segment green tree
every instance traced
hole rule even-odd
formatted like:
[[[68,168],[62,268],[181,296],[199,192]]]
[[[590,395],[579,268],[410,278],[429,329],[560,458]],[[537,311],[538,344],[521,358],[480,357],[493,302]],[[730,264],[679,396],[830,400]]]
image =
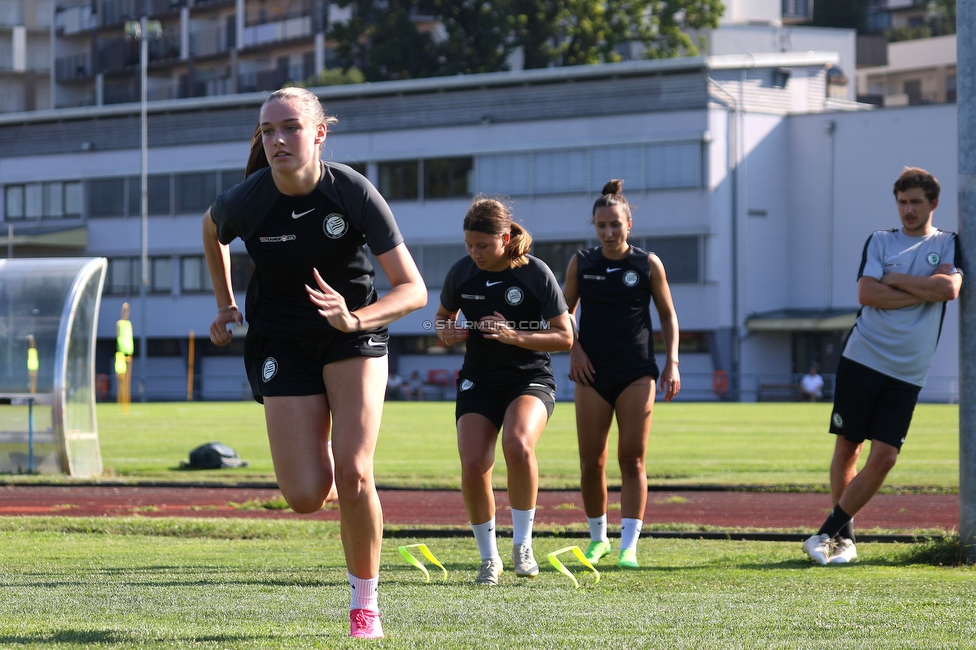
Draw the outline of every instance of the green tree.
[[[508,57],[512,49],[505,9],[507,2],[493,2],[481,0],[432,0],[433,15],[440,19],[448,37],[438,48],[440,65],[438,73],[450,75],[461,73],[468,74],[508,70]]]
[[[716,27],[725,7],[720,0],[513,0],[512,29],[514,42],[522,47],[525,59],[524,68],[546,67],[553,64],[576,65],[618,61],[622,58],[621,49],[632,43],[642,44],[645,58],[659,58],[698,54],[698,49],[684,30],[690,28]]]
[[[415,0],[386,0],[380,3],[369,0],[340,0],[337,4],[342,7],[353,5],[353,16],[347,23],[334,23],[330,26],[337,41],[337,55],[343,63],[343,68],[357,67],[361,69],[367,81],[376,81],[425,77],[435,75],[439,65],[437,47],[430,35],[419,31],[414,18],[419,15],[430,15],[430,8]]]

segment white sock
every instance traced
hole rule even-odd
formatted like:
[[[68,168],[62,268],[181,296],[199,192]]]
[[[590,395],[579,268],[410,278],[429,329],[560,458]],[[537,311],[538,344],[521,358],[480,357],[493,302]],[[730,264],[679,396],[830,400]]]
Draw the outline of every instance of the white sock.
[[[519,510],[512,508],[511,512],[513,521],[513,545],[518,545],[523,544],[531,546],[532,542],[532,532],[535,513],[537,509],[525,510]]]
[[[370,579],[360,579],[347,572],[347,576],[351,589],[350,611],[357,609],[364,609],[369,611],[378,612],[378,576]]]
[[[607,533],[607,515],[605,513],[599,517],[591,518],[587,518],[590,534],[591,541],[596,542],[604,541],[605,542],[609,541]]]
[[[495,519],[494,517],[487,522],[480,524],[471,524],[472,529],[480,552],[481,559],[495,558],[500,557],[497,548],[495,529]]]
[[[620,550],[621,552],[628,549],[636,551],[637,542],[642,526],[642,520],[629,518],[622,518]]]

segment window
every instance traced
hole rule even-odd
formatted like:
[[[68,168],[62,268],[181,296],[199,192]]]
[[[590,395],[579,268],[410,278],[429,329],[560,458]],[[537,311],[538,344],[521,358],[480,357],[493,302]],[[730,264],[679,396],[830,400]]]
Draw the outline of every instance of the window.
[[[5,214],[7,220],[16,220],[23,219],[25,215],[24,202],[24,185],[12,185],[5,187]]]
[[[167,294],[172,293],[172,257],[154,257],[149,260],[150,277],[148,290],[152,293],[163,293]]]
[[[148,208],[149,214],[159,214],[166,215],[170,214],[170,177],[167,173],[163,175],[149,175],[148,180]],[[128,178],[128,215],[133,216],[141,216],[141,176],[134,176]]]
[[[470,180],[473,168],[472,157],[458,158],[430,159],[424,161],[424,199],[437,198],[462,197],[469,196]]]
[[[591,150],[591,168],[590,190],[599,193],[609,179],[625,179],[624,192],[642,190],[646,187],[644,176],[644,146],[626,146],[624,147],[609,147]]]
[[[420,265],[425,282],[428,287],[442,287],[447,274],[454,263],[466,255],[466,250],[463,244],[446,244],[442,245],[427,245],[420,248]]]
[[[64,191],[63,184],[59,182],[51,182],[42,184],[42,215],[59,218],[64,216]]]
[[[180,213],[189,212],[203,212],[209,208],[217,194],[216,186],[217,176],[215,172],[197,172],[186,174],[175,175],[176,201],[176,212]]]
[[[522,196],[531,194],[531,174],[530,155],[526,153],[484,156],[479,158],[477,167],[478,191],[491,195]]]
[[[636,244],[649,252],[655,253],[661,260],[665,268],[669,283],[697,283],[701,281],[702,273],[700,260],[701,236],[685,236],[683,237],[651,237],[641,240],[635,240]]]
[[[104,288],[104,292],[109,295],[118,295],[129,296],[138,294],[141,281],[141,263],[140,258],[123,257],[125,258],[112,258],[108,260],[108,268]]]
[[[946,76],[946,102],[952,103],[957,101],[957,74],[950,74]]]
[[[64,185],[64,204],[65,216],[80,217],[82,212],[82,195],[80,182],[66,182]]]
[[[87,181],[86,193],[88,205],[87,214],[91,217],[107,217],[124,216],[124,197],[125,187],[123,178],[109,178],[105,179],[96,179]]]
[[[79,217],[81,213],[81,184],[77,182],[46,182],[21,185],[10,185],[5,188],[5,212],[7,220],[45,217],[50,218]]]
[[[908,96],[909,104],[917,104],[921,103],[922,99],[921,80],[909,80],[904,82],[903,89],[904,94]]]
[[[558,282],[562,283],[565,279],[566,270],[570,260],[577,251],[586,247],[586,241],[571,241],[569,242],[534,242],[531,253],[546,263],[552,271]]]
[[[41,184],[37,183],[25,185],[25,213],[27,218],[38,218],[42,216],[43,212],[43,194]]]
[[[686,143],[672,143],[648,146],[646,150],[646,189],[694,188],[702,186],[701,157],[701,144],[696,141]]]
[[[543,152],[535,154],[533,158],[533,167],[534,193],[539,194],[568,193],[580,193],[586,190],[587,151],[581,149],[555,152]]]
[[[418,163],[414,160],[408,161],[396,161],[379,164],[379,191],[388,201],[403,200],[416,200],[418,196]]]
[[[212,286],[209,273],[204,256],[200,255],[190,256],[182,257],[180,261],[181,293],[199,293],[212,292]]]

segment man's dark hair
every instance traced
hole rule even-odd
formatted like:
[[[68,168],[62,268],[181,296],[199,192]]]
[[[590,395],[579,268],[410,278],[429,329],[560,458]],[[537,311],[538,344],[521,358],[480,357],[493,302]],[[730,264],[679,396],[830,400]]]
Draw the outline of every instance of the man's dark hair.
[[[897,199],[898,192],[903,192],[916,187],[922,189],[928,201],[932,202],[939,198],[941,188],[939,183],[935,177],[930,173],[920,168],[906,167],[895,182],[893,191]]]

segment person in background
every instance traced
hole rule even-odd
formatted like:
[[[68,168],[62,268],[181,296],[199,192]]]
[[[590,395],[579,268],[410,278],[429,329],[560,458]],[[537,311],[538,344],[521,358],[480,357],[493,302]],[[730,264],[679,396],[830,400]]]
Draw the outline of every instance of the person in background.
[[[534,577],[540,572],[531,546],[538,487],[538,467],[534,449],[554,409],[556,388],[548,353],[570,349],[574,335],[561,290],[551,270],[540,260],[528,255],[532,236],[511,218],[510,210],[499,200],[481,196],[472,201],[463,221],[464,240],[468,255],[454,264],[448,273],[441,295],[435,323],[438,336],[449,346],[466,341],[466,350],[457,385],[456,418],[463,498],[482,561],[475,582],[481,585],[497,585],[504,566],[497,550],[495,508],[492,481],[496,444],[499,434],[508,471],[508,490],[513,523],[513,560],[516,576]],[[461,311],[466,321],[457,321]]]
[[[905,168],[893,188],[902,228],[872,232],[864,247],[857,281],[858,299],[862,307],[847,341],[837,368],[833,407],[829,431],[837,436],[830,471],[831,496],[835,507],[817,532],[802,543],[804,552],[819,565],[847,563],[857,558],[852,518],[873,498],[894,466],[908,432],[919,393],[925,383],[941,331],[947,301],[957,299],[963,283],[959,238],[954,233],[933,228],[932,219],[939,202],[940,185],[933,175],[921,168]],[[860,472],[856,467],[865,441],[872,440],[868,458]]]
[[[800,387],[801,398],[813,402],[817,401],[823,396],[824,379],[817,371],[817,367],[811,367],[808,373],[801,378]]]
[[[668,402],[680,392],[680,374],[678,370],[678,322],[664,266],[658,256],[627,243],[633,222],[630,205],[622,193],[623,180],[609,180],[592,208],[592,221],[601,246],[578,251],[568,265],[564,292],[571,315],[580,306],[578,335],[571,351],[570,379],[576,382],[575,399],[581,472],[581,489],[591,540],[584,554],[593,563],[612,552],[607,531],[608,492],[606,478],[609,431],[615,414],[619,431],[618,456],[622,479],[621,494],[622,525],[618,567],[639,568],[636,551],[647,499],[646,455],[656,392],[661,391]],[[659,315],[666,359],[661,373],[655,361],[650,310],[651,303]]]

